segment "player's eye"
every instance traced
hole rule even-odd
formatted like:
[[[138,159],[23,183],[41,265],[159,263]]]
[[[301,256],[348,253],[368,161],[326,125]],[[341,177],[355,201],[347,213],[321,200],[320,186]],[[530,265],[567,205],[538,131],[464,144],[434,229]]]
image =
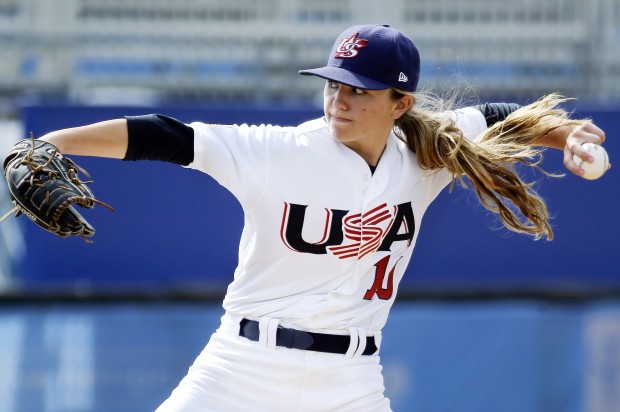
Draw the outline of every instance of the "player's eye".
[[[342,84],[335,81],[329,80],[327,82],[327,87],[331,89],[339,89],[342,85]],[[350,88],[351,92],[354,94],[360,95],[365,93],[367,91],[364,89],[362,89],[354,87],[347,86],[345,87]]]

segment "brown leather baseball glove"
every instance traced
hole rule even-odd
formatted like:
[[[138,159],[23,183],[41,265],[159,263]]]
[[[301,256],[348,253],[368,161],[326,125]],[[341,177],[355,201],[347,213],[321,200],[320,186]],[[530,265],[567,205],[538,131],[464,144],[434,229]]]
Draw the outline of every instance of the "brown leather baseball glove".
[[[113,211],[110,206],[95,199],[93,193],[87,186],[92,181],[83,181],[77,176],[80,172],[90,178],[87,173],[70,159],[62,155],[54,145],[46,141],[38,140],[31,134],[31,138],[22,140],[15,144],[4,160],[4,175],[7,182],[10,196],[15,207],[0,219],[0,222],[15,211],[17,216],[23,213],[42,228],[63,238],[72,235],[78,235],[85,240],[94,235],[95,230],[75,209],[75,205],[85,208],[93,208],[97,203]]]

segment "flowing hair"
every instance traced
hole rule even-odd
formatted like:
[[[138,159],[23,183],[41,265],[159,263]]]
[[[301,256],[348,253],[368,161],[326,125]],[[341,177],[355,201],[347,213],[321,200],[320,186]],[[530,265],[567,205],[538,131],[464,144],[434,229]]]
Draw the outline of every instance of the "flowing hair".
[[[524,182],[515,169],[515,165],[520,164],[538,169],[547,176],[556,177],[562,176],[544,171],[540,166],[544,148],[534,146],[537,140],[560,127],[583,124],[584,120],[572,120],[566,111],[559,106],[569,99],[557,94],[550,94],[513,112],[502,121],[495,123],[472,141],[466,139],[450,117],[446,115],[446,110],[454,109],[455,101],[423,92],[412,93],[415,100],[413,107],[395,122],[394,132],[416,155],[419,166],[424,169],[446,168],[452,175],[451,191],[456,182],[466,188],[465,177],[470,181],[482,205],[490,211],[498,215],[503,225],[511,231],[532,235],[536,240],[544,237],[550,240],[554,237],[549,221],[549,213],[545,202],[535,191],[532,183]],[[398,99],[407,93],[394,89],[391,97]]]

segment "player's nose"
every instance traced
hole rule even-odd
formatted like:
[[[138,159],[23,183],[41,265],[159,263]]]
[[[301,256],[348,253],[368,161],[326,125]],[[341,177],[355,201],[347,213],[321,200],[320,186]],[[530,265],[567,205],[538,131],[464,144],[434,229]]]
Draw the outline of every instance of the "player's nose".
[[[348,107],[348,100],[347,91],[341,86],[334,92],[333,96],[332,105],[336,108],[340,110],[346,110]]]

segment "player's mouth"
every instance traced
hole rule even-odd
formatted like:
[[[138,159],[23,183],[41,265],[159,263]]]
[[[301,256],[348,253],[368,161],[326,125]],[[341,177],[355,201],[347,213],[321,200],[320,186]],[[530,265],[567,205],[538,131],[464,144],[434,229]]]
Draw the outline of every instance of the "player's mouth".
[[[331,113],[330,114],[331,120],[335,121],[336,122],[340,122],[347,123],[352,122],[352,119],[350,119],[338,116]]]

